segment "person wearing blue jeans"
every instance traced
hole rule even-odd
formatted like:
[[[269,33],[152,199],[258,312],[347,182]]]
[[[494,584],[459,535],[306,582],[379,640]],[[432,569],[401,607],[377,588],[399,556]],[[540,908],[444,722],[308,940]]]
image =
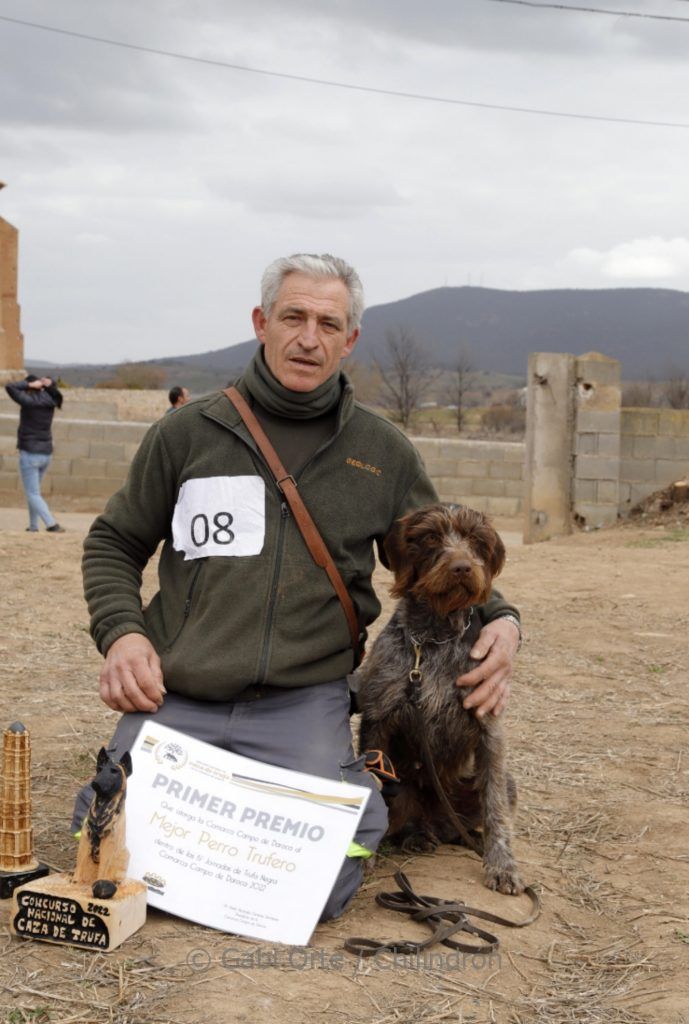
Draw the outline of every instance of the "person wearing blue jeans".
[[[41,481],[51,462],[51,455],[19,450],[19,465],[20,473],[29,511],[29,523],[28,530],[33,533],[39,530],[39,518],[45,523],[47,530],[55,525],[56,521],[41,493]]]
[[[41,481],[50,463],[53,449],[52,434],[52,422],[55,409],[62,406],[63,397],[52,378],[38,378],[29,374],[24,380],[6,385],[7,394],[21,407],[17,441],[20,473],[29,511],[29,532],[38,532],[40,518],[44,522],[48,532],[64,532],[64,528],[56,521],[41,493]]]

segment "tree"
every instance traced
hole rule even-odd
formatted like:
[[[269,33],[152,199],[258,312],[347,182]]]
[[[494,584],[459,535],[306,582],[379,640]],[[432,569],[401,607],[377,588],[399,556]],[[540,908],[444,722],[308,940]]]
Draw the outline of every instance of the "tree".
[[[369,366],[350,356],[343,364],[343,369],[352,381],[357,399],[367,405],[373,405],[378,401],[381,387],[380,377],[377,367]]]
[[[97,388],[131,390],[158,390],[164,387],[166,376],[165,371],[160,368],[148,364],[132,362],[124,362],[118,365],[114,376],[97,384]]]
[[[435,374],[428,369],[428,355],[411,330],[401,325],[386,332],[385,363],[375,358],[375,364],[380,374],[382,397],[385,405],[391,409],[395,418],[399,421],[404,429],[408,429],[413,412],[419,407],[420,401],[435,379]]]
[[[455,415],[457,430],[460,434],[464,423],[464,416],[466,405],[466,395],[473,382],[475,367],[473,363],[470,351],[467,346],[461,345],[458,354],[453,373],[449,383],[448,396],[450,403],[455,409]]]
[[[663,391],[665,399],[670,407],[674,409],[685,409],[689,408],[689,377],[686,372],[677,367],[671,367],[668,372],[668,379],[664,382]]]
[[[653,389],[650,381],[631,381],[624,385],[622,391],[622,406],[628,408],[632,407],[645,408],[650,407],[654,405]]]

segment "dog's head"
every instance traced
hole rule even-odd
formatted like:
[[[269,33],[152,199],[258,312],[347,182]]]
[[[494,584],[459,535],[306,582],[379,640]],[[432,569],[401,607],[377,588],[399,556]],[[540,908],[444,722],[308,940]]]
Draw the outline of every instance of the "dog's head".
[[[428,604],[440,618],[471,605],[485,602],[489,597],[493,578],[502,570],[505,559],[505,550],[502,541],[486,516],[465,506],[436,504],[412,511],[397,521],[385,541],[385,551],[395,578],[391,593],[399,598],[409,595],[416,600]]]
[[[99,752],[97,759],[97,772],[92,782],[92,786],[97,795],[102,799],[109,799],[126,787],[126,778],[132,774],[132,762],[129,752],[125,753],[119,762],[114,761],[109,752],[103,746]]]

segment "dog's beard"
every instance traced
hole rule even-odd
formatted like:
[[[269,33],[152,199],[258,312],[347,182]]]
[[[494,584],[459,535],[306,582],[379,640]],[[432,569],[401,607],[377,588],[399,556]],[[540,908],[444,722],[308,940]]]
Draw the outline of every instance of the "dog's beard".
[[[442,567],[435,566],[416,581],[410,592],[414,599],[428,605],[439,618],[446,618],[450,615],[486,601],[490,593],[491,585],[490,578],[477,567],[460,580],[454,573],[450,573]]]

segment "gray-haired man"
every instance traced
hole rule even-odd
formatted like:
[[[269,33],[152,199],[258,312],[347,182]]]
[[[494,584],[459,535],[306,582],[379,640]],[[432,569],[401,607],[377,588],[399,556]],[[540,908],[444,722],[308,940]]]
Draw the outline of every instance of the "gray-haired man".
[[[188,403],[176,415],[162,418],[145,436],[126,483],[95,522],[85,543],[84,576],[93,636],[106,661],[100,677],[100,696],[109,707],[124,712],[113,741],[119,756],[132,742],[146,716],[210,743],[271,764],[369,786],[371,795],[355,839],[323,912],[323,920],[341,914],[362,880],[362,861],[375,850],[386,829],[386,810],[376,786],[352,751],[348,717],[349,701],[346,677],[354,665],[345,615],[325,573],[315,566],[282,496],[234,407],[223,393]],[[274,261],[263,275],[261,304],[251,314],[260,347],[238,385],[298,488],[345,582],[365,628],[381,611],[371,584],[375,553],[395,520],[410,509],[438,500],[415,449],[395,426],[355,402],[352,387],[339,366],[357,344],[364,296],[356,271],[333,256],[299,255]],[[497,595],[480,610],[485,625],[475,653],[488,657],[466,682],[477,685],[471,699],[481,713],[499,713],[507,699],[512,658],[519,641],[514,609]],[[141,570],[162,539],[158,593],[144,611],[140,599]],[[88,803],[85,789],[78,798],[73,825],[78,828]]]

